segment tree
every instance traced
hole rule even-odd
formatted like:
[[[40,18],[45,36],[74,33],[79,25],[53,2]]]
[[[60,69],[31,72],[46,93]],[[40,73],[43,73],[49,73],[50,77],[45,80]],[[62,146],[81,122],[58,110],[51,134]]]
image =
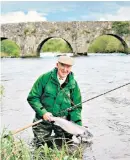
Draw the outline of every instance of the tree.
[[[129,22],[125,22],[115,21],[117,22],[113,22],[112,27],[112,28],[116,33],[117,34],[121,35],[125,34],[129,34],[130,32],[130,23]]]

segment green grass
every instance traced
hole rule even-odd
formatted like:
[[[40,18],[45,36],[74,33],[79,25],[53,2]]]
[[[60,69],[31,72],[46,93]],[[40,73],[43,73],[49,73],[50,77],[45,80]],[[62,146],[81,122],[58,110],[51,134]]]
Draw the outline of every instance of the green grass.
[[[14,138],[12,134],[9,132],[8,134],[6,131],[7,135],[6,137],[5,130],[0,137],[1,144],[0,149],[1,159],[4,160],[33,160],[54,160],[82,160],[82,150],[81,146],[75,146],[77,147],[73,150],[70,150],[70,148],[66,142],[62,147],[58,148],[55,144],[54,142],[53,149],[49,147],[48,147],[46,143],[42,146],[38,148],[36,148],[32,150],[30,146],[26,143],[23,140]]]
[[[109,35],[104,35],[102,36],[101,36],[94,40],[91,45],[90,45],[88,49],[88,53],[115,53],[113,52],[120,53],[118,52],[124,53],[124,51],[125,53],[124,48],[121,42],[121,41],[114,37]]]
[[[16,43],[10,40],[6,39],[4,40],[2,40],[1,43],[1,57],[19,57],[20,55],[20,49]]]

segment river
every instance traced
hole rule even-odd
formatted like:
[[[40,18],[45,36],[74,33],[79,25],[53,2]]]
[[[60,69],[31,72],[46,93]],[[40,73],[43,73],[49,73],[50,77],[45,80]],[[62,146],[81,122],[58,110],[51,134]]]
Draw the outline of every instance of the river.
[[[88,126],[94,136],[93,142],[90,148],[86,148],[84,154],[83,159],[88,160],[130,160],[130,84],[119,89],[88,102],[83,104],[83,108],[82,113],[83,124]],[[1,81],[4,88],[4,93],[3,97],[1,101],[1,127],[2,129],[6,127],[9,130],[15,130],[24,126],[31,123],[34,116],[34,112],[27,102],[26,98],[35,80],[42,74],[54,68],[56,64],[57,57],[43,57],[39,58],[3,58],[1,61]],[[82,93],[83,101],[112,89],[130,82],[130,55],[119,55],[113,54],[111,55],[90,55],[86,57],[84,56],[75,57],[75,64],[72,69],[75,74],[75,77],[79,84]],[[26,140],[31,140],[33,136],[31,128],[30,128],[16,135],[21,137]]]

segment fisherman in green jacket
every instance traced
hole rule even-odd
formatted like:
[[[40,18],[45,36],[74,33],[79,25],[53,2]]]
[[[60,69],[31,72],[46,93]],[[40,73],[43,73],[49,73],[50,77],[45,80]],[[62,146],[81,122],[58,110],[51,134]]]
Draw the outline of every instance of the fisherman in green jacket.
[[[43,120],[44,121],[32,127],[34,135],[34,136],[37,142],[38,143],[42,144],[50,139],[53,130],[55,134],[55,137],[59,137],[72,138],[72,135],[64,131],[59,127],[55,125],[51,122],[51,116],[53,116],[62,117],[79,125],[82,125],[81,119],[81,115],[82,105],[80,105],[70,111],[67,111],[67,109],[77,104],[81,103],[81,95],[80,90],[76,81],[74,78],[74,75],[72,71],[71,73],[72,65],[74,64],[74,60],[72,57],[64,56],[60,56],[57,63],[55,68],[51,71],[44,74],[39,77],[34,84],[29,94],[27,99],[29,103],[36,113],[35,117],[34,122],[37,121],[42,118]]]

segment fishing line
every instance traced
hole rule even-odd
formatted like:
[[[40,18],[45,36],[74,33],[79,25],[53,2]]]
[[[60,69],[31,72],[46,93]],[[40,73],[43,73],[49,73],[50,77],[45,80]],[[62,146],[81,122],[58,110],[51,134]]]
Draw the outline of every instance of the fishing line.
[[[78,108],[78,106],[82,104],[97,98],[104,95],[116,90],[125,86],[129,85],[130,83],[130,82],[128,83],[127,83],[118,87],[115,88],[103,93],[88,99],[83,101],[82,102],[72,106],[72,107],[69,108],[61,111],[61,112],[58,113],[58,115],[67,111],[69,112],[73,110],[74,109]]]
[[[67,109],[63,110],[62,111],[57,113],[57,117],[59,114],[66,112],[67,110],[68,112],[74,110],[72,109],[78,108],[78,106],[82,104],[97,98],[101,96],[111,92],[118,89],[128,85],[130,84],[130,82],[125,84],[110,90],[104,93],[98,95],[86,100],[81,102],[81,103],[74,105],[71,107]],[[37,122],[35,122],[23,127],[24,128],[21,128],[12,132],[12,135],[16,135],[15,134],[20,132],[26,129],[39,123],[43,121],[43,119],[38,120]],[[9,136],[9,133],[8,135],[6,135],[2,138],[5,138]]]

